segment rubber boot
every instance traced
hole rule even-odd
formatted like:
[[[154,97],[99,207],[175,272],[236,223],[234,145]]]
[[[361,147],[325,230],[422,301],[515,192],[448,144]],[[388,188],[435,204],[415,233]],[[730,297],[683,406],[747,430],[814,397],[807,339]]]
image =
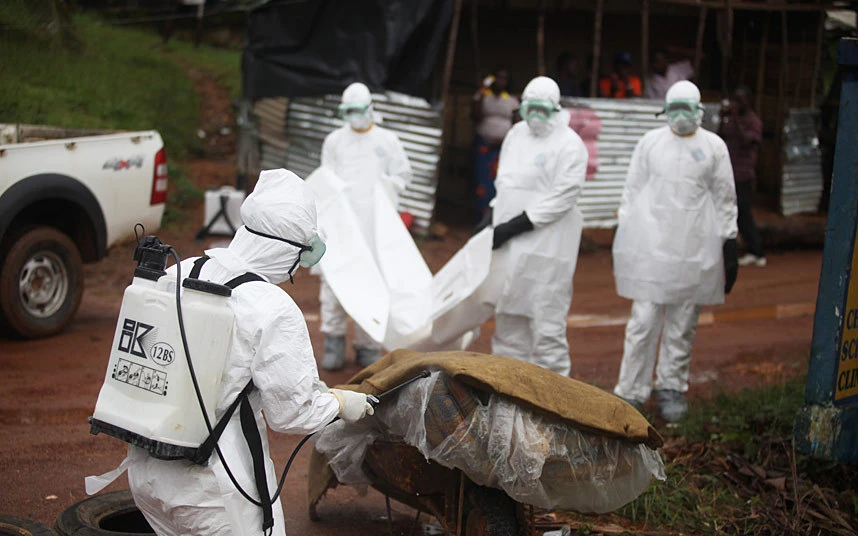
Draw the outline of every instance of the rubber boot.
[[[378,348],[356,347],[355,348],[357,364],[362,367],[367,367],[378,361],[382,357]]]
[[[324,335],[324,354],[321,366],[324,370],[333,371],[343,369],[345,358],[345,336],[336,336]]]
[[[688,408],[684,394],[678,391],[664,389],[666,390],[654,390],[659,413],[666,422],[672,423],[678,421],[687,414]]]

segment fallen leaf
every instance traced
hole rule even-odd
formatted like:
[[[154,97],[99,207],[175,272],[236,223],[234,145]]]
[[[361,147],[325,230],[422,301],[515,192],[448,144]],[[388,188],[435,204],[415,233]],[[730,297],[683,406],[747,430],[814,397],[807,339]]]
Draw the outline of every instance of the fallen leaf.
[[[778,478],[772,478],[765,480],[766,484],[770,485],[779,491],[784,491],[785,489],[786,477],[780,477]]]

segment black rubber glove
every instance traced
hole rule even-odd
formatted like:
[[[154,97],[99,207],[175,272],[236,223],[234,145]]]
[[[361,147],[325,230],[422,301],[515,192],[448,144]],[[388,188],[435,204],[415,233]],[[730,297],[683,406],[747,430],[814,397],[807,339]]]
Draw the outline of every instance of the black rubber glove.
[[[521,214],[495,227],[493,238],[493,245],[492,249],[497,249],[504,245],[510,239],[522,233],[533,230],[534,226],[527,216],[526,212],[522,212]]]
[[[493,207],[488,207],[485,213],[477,225],[474,229],[471,236],[473,236],[477,234],[485,228],[491,225],[492,220],[493,216]]]
[[[728,239],[723,246],[723,253],[725,273],[725,294],[729,294],[735,284],[738,274],[738,248],[736,239]]]

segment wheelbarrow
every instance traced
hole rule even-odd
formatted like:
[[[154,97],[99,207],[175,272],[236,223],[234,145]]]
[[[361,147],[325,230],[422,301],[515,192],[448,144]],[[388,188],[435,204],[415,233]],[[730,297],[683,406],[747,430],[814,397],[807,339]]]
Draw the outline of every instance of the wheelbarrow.
[[[360,373],[346,387],[376,395],[426,369],[434,371],[431,378],[421,380],[377,407],[375,416],[367,422],[330,427],[320,435],[311,459],[308,478],[310,518],[318,521],[317,505],[328,490],[341,484],[369,485],[386,496],[436,518],[447,536],[504,535],[536,535],[559,526],[537,512],[546,508],[600,513],[612,510],[632,500],[647,487],[652,476],[663,478],[663,464],[655,451],[662,439],[631,406],[598,389],[518,360],[467,352],[441,352],[430,355],[398,350]]]

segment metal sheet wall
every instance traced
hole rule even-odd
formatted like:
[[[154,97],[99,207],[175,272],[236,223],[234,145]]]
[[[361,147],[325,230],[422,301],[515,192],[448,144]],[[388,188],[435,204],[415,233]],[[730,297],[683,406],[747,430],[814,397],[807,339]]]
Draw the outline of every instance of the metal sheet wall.
[[[337,110],[340,100],[338,94],[320,97],[295,98],[287,104],[286,99],[267,99],[258,101],[254,108],[260,126],[261,168],[284,167],[305,178],[319,166],[322,143],[328,134],[343,124],[337,117]],[[383,117],[382,125],[398,135],[409,158],[413,171],[413,179],[400,199],[400,209],[410,212],[414,217],[415,231],[419,234],[427,232],[434,209],[441,138],[441,111],[430,106],[425,100],[391,92],[373,95],[375,111]]]
[[[822,163],[817,134],[817,121],[819,114],[817,109],[790,109],[784,127],[784,160],[781,195],[781,211],[784,216],[807,212],[817,212],[823,189]]]

